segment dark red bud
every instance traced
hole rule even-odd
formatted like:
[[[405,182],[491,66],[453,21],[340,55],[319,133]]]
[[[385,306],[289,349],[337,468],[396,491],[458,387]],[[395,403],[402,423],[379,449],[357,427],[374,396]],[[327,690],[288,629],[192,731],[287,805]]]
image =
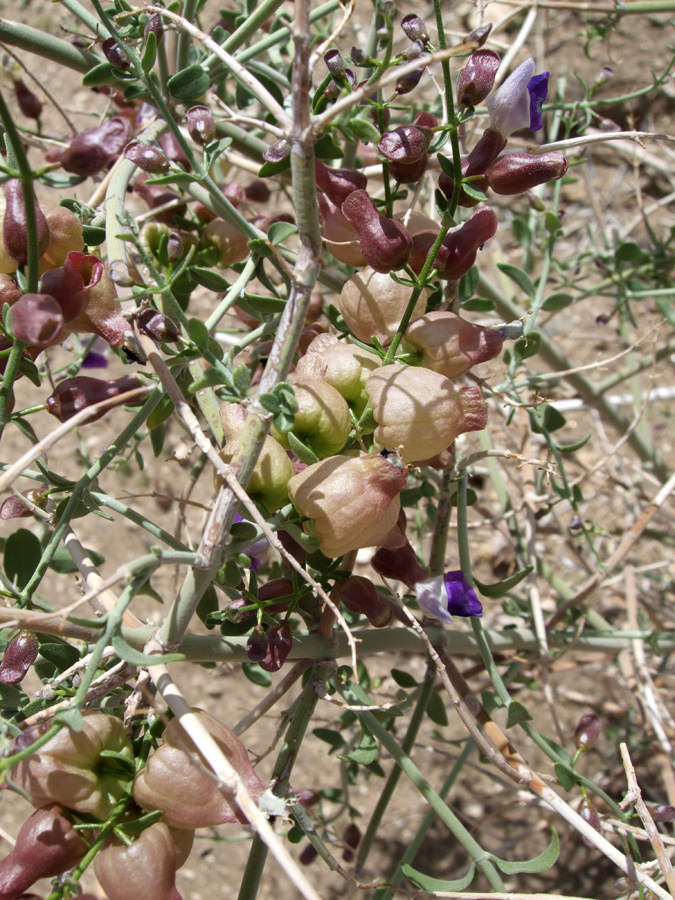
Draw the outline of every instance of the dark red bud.
[[[485,43],[492,29],[492,23],[479,27],[470,32],[464,39],[463,43],[475,43],[478,48],[482,47]]]
[[[456,281],[469,271],[475,261],[477,252],[481,245],[495,234],[497,229],[497,217],[493,210],[488,207],[481,207],[457,230],[446,236],[440,247],[434,263],[440,278]],[[430,231],[423,231],[416,234],[413,239],[413,248],[410,258],[410,266],[416,274],[420,273],[425,263],[430,250],[436,239],[437,234]]]
[[[277,613],[284,612],[289,608],[291,600],[295,592],[293,583],[291,579],[286,577],[280,577],[269,581],[259,587],[258,594],[258,598],[261,603],[271,604],[265,606],[265,611],[269,613]],[[269,603],[274,600],[279,600],[282,602],[274,603]]]
[[[341,206],[350,194],[357,190],[365,190],[367,183],[367,178],[363,173],[348,168],[332,169],[319,160],[315,160],[316,183],[318,188],[325,193],[336,206]]]
[[[130,62],[126,54],[114,38],[108,38],[102,42],[102,50],[107,60],[116,68],[126,71],[130,68]]]
[[[418,182],[424,174],[428,165],[429,158],[427,153],[410,163],[402,162],[389,162],[389,174],[402,184],[413,184]]]
[[[444,172],[441,172],[438,181],[438,186],[448,199],[452,197],[454,185],[454,180]],[[466,208],[471,208],[477,206],[481,201],[477,198],[470,195],[461,187],[459,197],[459,205]],[[487,180],[484,176],[476,177],[471,183],[475,188],[485,194],[489,186]],[[461,161],[462,175],[466,176],[468,165],[468,158],[464,157]]]
[[[395,88],[395,93],[398,95],[403,95],[412,92],[417,86],[425,69],[421,67],[402,76],[396,81]]]
[[[597,831],[600,831],[600,818],[594,805],[585,796],[580,802],[577,808],[578,814],[593,828]],[[596,849],[595,845],[589,839],[582,835],[582,839],[585,845],[591,849]]]
[[[0,520],[7,520],[15,518],[26,518],[33,515],[32,509],[23,503],[20,497],[16,495],[12,495],[4,500],[0,506]],[[45,491],[37,489],[29,489],[21,492],[21,495],[34,504],[42,508],[46,494]]]
[[[303,808],[310,808],[320,801],[320,795],[314,790],[308,788],[304,788],[297,791],[297,797],[298,801]]]
[[[351,59],[354,65],[361,67],[369,66],[373,63],[370,57],[366,55],[364,51],[356,47],[352,47],[350,53]]]
[[[22,113],[27,117],[39,120],[43,109],[43,105],[36,95],[19,79],[13,83],[17,102]]]
[[[119,156],[131,137],[131,127],[127,119],[120,117],[114,117],[95,128],[87,129],[75,137],[61,158],[61,164],[67,172],[86,177],[96,174]]]
[[[268,639],[263,627],[258,624],[254,629],[247,641],[246,651],[249,660],[256,662],[260,662],[266,658],[268,650]]]
[[[152,308],[146,308],[140,312],[137,319],[139,329],[142,333],[159,343],[172,343],[177,341],[180,337],[180,333],[175,324],[171,319],[162,313]]]
[[[434,133],[428,129],[413,125],[405,125],[383,135],[378,144],[378,153],[390,161],[413,163],[426,154]]]
[[[64,317],[60,306],[54,297],[46,294],[24,294],[11,308],[11,327],[16,339],[28,345],[43,349],[57,341],[64,327]]]
[[[337,49],[330,49],[324,55],[324,61],[329,72],[334,79],[339,82],[344,82],[346,79],[346,68],[344,60]]]
[[[400,57],[406,61],[410,61],[419,57],[424,52],[425,44],[423,41],[418,39],[410,44],[408,47],[401,52]]]
[[[467,158],[467,166],[465,176],[482,175],[502,151],[506,145],[507,141],[498,131],[488,128],[483,133],[481,137],[469,154]]]
[[[153,13],[150,17],[145,25],[144,36],[147,40],[148,33],[152,32],[155,34],[158,44],[163,40],[164,32],[163,24],[160,15],[157,13]]]
[[[28,252],[25,199],[21,182],[17,179],[10,179],[2,185],[5,201],[5,208],[3,224],[3,238],[6,252],[22,266],[28,262]],[[49,226],[36,197],[34,197],[34,207],[37,224],[38,240],[38,255],[43,256],[49,244],[50,236]]]
[[[187,129],[189,134],[193,141],[201,146],[205,146],[214,140],[216,133],[215,122],[211,110],[205,106],[199,105],[189,109],[187,113]]]
[[[184,245],[181,235],[175,231],[170,231],[167,242],[167,255],[169,263],[173,264],[179,261],[184,256]]]
[[[675,822],[675,807],[664,805],[649,806],[649,811],[654,821],[657,821],[665,823],[670,823]]]
[[[318,852],[312,844],[307,843],[299,855],[298,860],[301,865],[306,866],[310,865],[318,856]]]
[[[511,195],[523,193],[539,185],[562,178],[568,169],[568,162],[563,152],[555,151],[539,154],[534,154],[518,151],[498,158],[486,171],[485,175],[490,187],[497,193],[503,195]]]
[[[139,141],[133,141],[124,148],[124,156],[131,161],[139,168],[144,171],[154,175],[162,175],[167,173],[170,167],[170,163],[167,157],[158,149],[147,145]]]
[[[583,752],[590,750],[596,743],[602,731],[602,721],[595,713],[586,713],[581,716],[575,729],[574,734],[574,743],[576,748]]]
[[[406,542],[402,548],[393,551],[382,548],[378,549],[371,560],[371,565],[376,572],[386,578],[403,582],[408,588],[413,589],[416,584],[429,578],[428,572],[419,565],[415,552],[410,543]]]
[[[293,642],[291,628],[290,624],[284,620],[280,625],[271,627],[267,632],[268,646],[268,650],[266,656],[259,664],[265,671],[272,672],[276,672],[282,667],[288,656],[292,647]]]
[[[270,192],[268,187],[263,180],[256,180],[246,187],[244,189],[246,199],[250,202],[259,203],[268,203],[270,196]]]
[[[180,164],[187,172],[191,171],[191,165],[183,149],[173,133],[167,130],[160,138],[160,144],[165,154],[171,161]]]
[[[252,602],[245,597],[240,597],[231,601],[227,609],[227,616],[228,620],[236,624],[243,622],[250,618],[256,616],[255,609],[246,609],[244,608],[252,606]]]
[[[438,121],[436,116],[427,111],[419,111],[415,117],[413,123],[416,126],[434,131],[438,126]]]
[[[67,254],[64,266],[48,270],[42,277],[42,290],[55,298],[59,305],[66,323],[75,319],[88,307],[91,289],[100,283],[104,273],[104,263],[99,257],[77,251],[72,251]]]
[[[350,194],[342,205],[342,212],[346,219],[358,232],[361,253],[368,264],[378,273],[386,273],[402,268],[408,261],[412,248],[412,239],[406,229],[398,222],[380,215],[365,190],[357,190]]]
[[[39,649],[39,643],[37,637],[31,631],[21,630],[12,640],[6,648],[0,667],[0,682],[10,685],[20,684],[37,657]]]
[[[283,139],[273,144],[265,150],[262,154],[263,159],[267,162],[272,163],[276,163],[280,162],[289,156],[291,151],[291,145],[289,141]]]
[[[118,379],[107,381],[86,376],[75,376],[60,383],[46,402],[48,412],[54,416],[63,423],[80,411],[96,403],[117,397],[130,391],[142,387],[141,383],[135,376],[126,376]],[[86,420],[87,424],[94,422],[106,415],[108,409],[99,411]]]
[[[430,39],[424,23],[418,15],[410,13],[403,16],[400,23],[401,27],[408,39],[412,41],[421,40],[425,43],[428,43]]]
[[[328,100],[336,100],[339,96],[347,83],[353,87],[356,82],[356,76],[354,72],[351,68],[345,68],[345,77],[343,81],[341,81],[334,79],[330,81],[324,90],[323,97]]]
[[[457,98],[459,106],[475,106],[483,101],[491,92],[500,63],[500,55],[491,50],[479,50],[472,54],[466,64],[459,73],[457,84]]]
[[[362,576],[351,576],[343,581],[336,584],[333,597],[340,600],[349,611],[358,615],[364,615],[374,627],[387,627],[393,619],[393,612],[391,607],[379,593],[374,585],[369,579]]]

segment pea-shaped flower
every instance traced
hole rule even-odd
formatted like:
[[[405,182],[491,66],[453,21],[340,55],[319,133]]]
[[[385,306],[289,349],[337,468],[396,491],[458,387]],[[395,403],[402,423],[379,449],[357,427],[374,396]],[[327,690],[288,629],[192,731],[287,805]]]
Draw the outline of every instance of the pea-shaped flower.
[[[430,458],[447,448],[457,436],[465,432],[483,430],[487,421],[487,408],[478,387],[453,384],[448,378],[428,369],[394,364],[378,369],[370,375],[366,387],[377,424],[374,434],[376,447],[397,449],[403,461],[409,463]]]
[[[428,313],[411,323],[405,333],[403,341],[405,350],[419,353],[419,364],[451,379],[457,378],[469,371],[473,366],[488,361],[499,354],[504,340],[498,331],[469,322],[451,312],[436,311]]]
[[[426,580],[415,585],[416,596],[421,608],[425,613],[434,617],[447,624],[451,624],[453,616],[468,617],[482,617],[482,605],[476,594],[475,590],[470,586],[462,570],[448,571],[442,576]]]
[[[371,268],[366,268],[352,276],[343,287],[339,300],[340,311],[351,332],[361,341],[370,343],[373,336],[386,346],[396,332],[410,300],[413,288],[395,282],[388,274],[380,273]],[[420,295],[413,312],[413,320],[423,315],[426,309],[429,292],[425,289]]]
[[[307,531],[319,537],[321,553],[330,558],[337,558],[352,550],[370,546],[386,546],[393,550],[405,544],[405,538],[396,525],[400,509],[399,495],[407,481],[407,470],[399,465],[396,455],[375,453],[359,457],[335,456],[310,466],[292,478],[289,484],[289,492],[294,506],[312,522],[305,525]]]
[[[487,106],[490,117],[490,128],[500,133],[504,138],[508,138],[513,132],[524,129],[535,131],[543,127],[542,109],[548,90],[549,72],[534,76],[535,63],[533,58],[529,57],[515,69],[513,73],[505,80],[501,87],[487,98]]]

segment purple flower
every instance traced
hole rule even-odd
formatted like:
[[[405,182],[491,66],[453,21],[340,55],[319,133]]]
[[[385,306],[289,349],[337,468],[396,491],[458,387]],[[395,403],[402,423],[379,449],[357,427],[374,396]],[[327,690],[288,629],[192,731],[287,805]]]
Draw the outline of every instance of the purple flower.
[[[256,574],[261,563],[261,558],[264,557],[269,549],[269,544],[265,538],[253,543],[246,547],[241,551],[244,555],[248,556],[250,560],[250,564],[247,568],[252,569]],[[243,522],[249,524],[254,524],[236,512],[233,524]]]
[[[490,127],[506,138],[514,132],[522,129],[537,130],[542,127],[542,107],[547,95],[549,72],[534,76],[535,61],[531,56],[518,66],[497,91],[488,96],[486,102],[490,117]]]
[[[421,608],[425,613],[434,617],[447,624],[451,624],[453,615],[463,617],[482,616],[482,606],[474,590],[469,584],[465,576],[461,570],[448,572],[444,575],[421,582],[415,585],[416,596]]]

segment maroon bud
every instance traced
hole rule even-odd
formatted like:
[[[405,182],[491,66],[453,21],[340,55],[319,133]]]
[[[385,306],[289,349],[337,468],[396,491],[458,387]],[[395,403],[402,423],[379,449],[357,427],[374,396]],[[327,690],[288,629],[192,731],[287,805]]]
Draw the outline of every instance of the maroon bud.
[[[478,48],[482,47],[485,43],[492,29],[492,23],[478,27],[470,32],[464,39],[463,43],[472,43],[476,44]]]
[[[400,23],[402,29],[409,40],[414,41],[420,40],[427,44],[430,39],[424,23],[418,15],[410,13],[403,16]]]
[[[98,402],[118,397],[132,390],[143,387],[141,383],[135,376],[126,376],[118,379],[107,381],[86,376],[76,376],[65,380],[60,383],[46,402],[48,412],[64,423],[77,413]],[[108,409],[98,411],[86,420],[87,424],[94,422],[106,415]]]
[[[203,147],[212,142],[216,134],[215,122],[211,111],[207,106],[199,105],[190,108],[187,112],[187,129],[189,134],[193,141]]]
[[[104,273],[104,262],[98,257],[77,251],[72,251],[67,254],[64,266],[48,270],[42,277],[42,289],[57,300],[66,323],[73,321],[86,309],[89,303],[91,290],[102,281]]]
[[[344,60],[337,49],[331,49],[325,53],[323,58],[329,72],[334,79],[339,82],[345,82],[346,78],[346,68]]]
[[[268,639],[262,625],[257,625],[254,629],[253,633],[248,638],[246,650],[248,659],[255,662],[260,662],[265,659],[268,651]]]
[[[255,609],[245,609],[245,607],[250,607],[253,605],[251,601],[244,597],[240,597],[231,601],[227,609],[227,617],[229,621],[238,624],[247,620],[256,615]]]
[[[310,843],[307,843],[300,854],[298,860],[301,865],[306,866],[310,865],[318,856],[318,852],[314,846]]]
[[[39,120],[43,109],[43,105],[36,95],[19,79],[13,83],[17,102],[22,113],[27,117]]]
[[[150,17],[145,25],[144,36],[147,40],[148,35],[150,32],[154,33],[158,44],[163,40],[164,32],[163,24],[160,15],[157,13],[153,13]]]
[[[358,847],[361,839],[361,833],[359,827],[352,821],[346,828],[343,834],[343,839],[344,847],[342,855],[343,860],[348,863],[353,861],[354,857],[353,851]]]
[[[390,161],[407,163],[408,164],[416,161],[427,153],[433,134],[431,130],[414,125],[405,125],[383,135],[378,144],[378,153]]]
[[[410,44],[409,46],[400,53],[400,58],[406,61],[410,61],[419,57],[424,52],[425,46],[424,42],[418,39]]]
[[[361,67],[372,65],[372,59],[366,55],[364,51],[356,47],[352,47],[350,53],[351,59],[354,65]]]
[[[269,629],[267,633],[268,649],[265,658],[259,662],[260,667],[268,672],[276,672],[282,667],[288,656],[292,647],[293,642],[291,628],[290,624],[285,621],[280,624]]]
[[[389,172],[399,183],[406,184],[413,184],[418,182],[424,174],[428,165],[429,159],[428,154],[425,154],[413,162],[409,163],[405,162],[389,162]]]
[[[169,263],[173,264],[179,261],[184,256],[184,245],[181,235],[175,231],[170,231],[167,242],[167,255]]]
[[[268,203],[270,196],[270,192],[268,187],[263,180],[256,180],[246,187],[244,189],[245,197],[249,202],[260,203]]]
[[[291,145],[289,141],[283,139],[273,144],[264,151],[263,150],[262,156],[265,161],[271,163],[278,163],[285,159],[290,155],[291,149]]]
[[[479,50],[472,54],[466,64],[459,73],[457,84],[457,95],[458,105],[473,107],[482,102],[491,92],[500,63],[500,55],[491,50]]]
[[[467,158],[467,167],[464,176],[482,175],[503,150],[506,145],[507,140],[497,131],[488,127],[469,154]]]
[[[498,194],[509,195],[524,193],[539,185],[562,178],[568,168],[568,162],[564,154],[558,151],[536,154],[520,151],[504,155],[499,158],[486,170],[485,175],[490,187]]]
[[[116,68],[126,71],[130,68],[130,62],[126,54],[114,38],[108,38],[102,42],[102,50],[107,60]]]
[[[393,618],[393,609],[379,593],[374,585],[369,579],[362,576],[352,576],[336,584],[333,594],[333,599],[341,601],[348,610],[354,614],[366,616],[371,625],[378,628],[388,626]]]
[[[187,172],[191,171],[191,165],[183,149],[173,133],[167,130],[160,138],[160,144],[165,154],[171,161],[180,164]]]
[[[22,295],[21,290],[13,279],[8,274],[0,273],[0,306],[7,302],[11,307]]]
[[[596,808],[588,798],[584,797],[580,802],[577,808],[577,811],[581,818],[597,831],[600,832],[600,819]],[[586,837],[582,835],[582,839],[585,845],[591,849],[596,849],[595,844]]]
[[[416,126],[433,131],[438,127],[438,121],[435,115],[427,111],[421,111],[416,114],[413,123]]]
[[[410,543],[407,540],[404,546],[396,550],[378,549],[371,560],[371,565],[376,572],[386,578],[403,582],[408,588],[413,589],[416,584],[429,578],[428,572],[419,565],[415,552]]]
[[[444,172],[441,172],[438,180],[438,186],[448,199],[452,197],[454,186],[454,179],[449,176]],[[459,205],[466,208],[471,208],[477,206],[481,201],[477,198],[470,195],[461,187],[459,197]],[[487,179],[483,176],[476,177],[471,183],[475,188],[485,194],[488,189],[488,184]],[[464,157],[461,161],[462,175],[465,176],[468,168],[468,158]]]
[[[265,611],[269,613],[276,613],[285,612],[289,607],[292,599],[295,593],[294,585],[291,579],[286,577],[280,577],[269,581],[259,587],[258,594],[258,600],[264,604],[269,604],[264,607]],[[279,600],[282,602],[274,603],[269,603],[274,600]]]
[[[108,120],[98,127],[85,130],[75,137],[61,158],[61,164],[67,172],[86,177],[96,174],[117,158],[131,137],[131,127],[127,119],[120,117],[115,117]]]
[[[12,495],[4,500],[0,507],[0,520],[7,520],[15,518],[26,518],[33,515],[32,510],[25,504],[18,495]],[[21,495],[36,505],[42,507],[46,495],[45,491],[37,489],[29,489],[21,492]]]
[[[447,235],[440,247],[434,263],[440,277],[446,280],[456,281],[469,271],[475,261],[477,252],[481,245],[495,234],[497,229],[497,216],[490,207],[481,207],[457,230]],[[413,248],[410,258],[410,266],[416,274],[420,273],[425,263],[430,250],[436,239],[436,232],[424,231],[416,234],[413,239]]]
[[[341,206],[350,194],[357,190],[365,190],[367,183],[367,178],[363,173],[348,168],[332,169],[319,160],[315,160],[316,183],[318,188],[325,193],[336,206]]]
[[[665,823],[670,823],[675,822],[675,807],[664,805],[657,805],[653,806],[649,806],[649,811],[654,821],[657,821]]]
[[[24,294],[11,308],[11,325],[13,333],[16,339],[28,345],[43,349],[57,341],[64,327],[64,317],[60,306],[54,297],[46,294]]]
[[[5,201],[5,207],[3,225],[3,238],[6,251],[21,266],[26,265],[28,258],[28,251],[25,201],[21,182],[17,179],[10,179],[2,185]],[[49,245],[50,235],[49,226],[36,197],[34,197],[34,207],[37,224],[38,240],[38,255],[42,257]]]
[[[408,261],[412,248],[412,239],[406,229],[398,222],[380,215],[365,190],[357,190],[350,194],[342,205],[342,213],[359,234],[359,246],[364,259],[375,271],[383,274],[402,268]]]
[[[125,157],[131,161],[139,168],[144,171],[153,175],[162,175],[167,173],[170,167],[170,163],[167,157],[158,149],[147,145],[139,141],[133,141],[125,147],[123,152]]]
[[[591,749],[596,743],[602,731],[602,721],[595,713],[586,713],[581,716],[575,729],[573,738],[575,746],[580,752],[585,752]]]
[[[161,343],[174,343],[179,339],[180,333],[175,324],[171,319],[162,313],[152,308],[146,308],[139,313],[137,319],[139,331],[156,342]]]
[[[402,76],[396,81],[395,88],[395,93],[398,95],[403,95],[412,92],[417,86],[425,69],[423,66]]]
[[[347,83],[353,87],[356,82],[356,76],[354,72],[351,68],[345,68],[345,78],[342,82],[335,79],[330,81],[324,90],[323,97],[328,100],[336,100],[339,96]]]
[[[12,640],[6,648],[0,667],[0,682],[9,685],[15,685],[21,682],[37,657],[39,649],[39,643],[37,637],[31,631],[21,630]]]

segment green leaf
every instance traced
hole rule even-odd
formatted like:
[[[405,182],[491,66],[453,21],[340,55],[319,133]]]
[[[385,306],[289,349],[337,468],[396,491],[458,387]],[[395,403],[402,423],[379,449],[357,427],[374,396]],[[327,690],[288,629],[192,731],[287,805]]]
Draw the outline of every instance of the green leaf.
[[[670,325],[675,326],[675,305],[672,300],[660,299],[656,299],[656,306]]]
[[[316,157],[320,159],[338,159],[344,157],[344,151],[338,144],[333,141],[329,133],[325,133],[314,145],[314,152]]]
[[[361,727],[362,731],[359,745],[352,753],[347,756],[342,756],[338,758],[357,763],[360,765],[369,765],[375,761],[379,754],[379,750],[376,739],[361,722]]]
[[[181,184],[191,184],[200,180],[196,175],[180,171],[176,171],[162,176],[158,176],[151,179],[147,179],[145,183],[150,185]]]
[[[393,668],[390,673],[396,684],[403,688],[409,689],[417,686],[418,682],[407,672]]]
[[[7,538],[4,555],[4,571],[9,581],[15,584],[21,590],[28,584],[40,562],[42,554],[40,542],[36,536],[26,529],[19,529]]]
[[[243,398],[247,398],[251,384],[251,378],[249,370],[247,366],[241,364],[235,368],[232,376],[234,387],[238,394]]]
[[[227,291],[231,285],[229,281],[221,275],[209,269],[195,266],[191,266],[189,269],[190,274],[198,284],[210,290],[218,293]]]
[[[46,172],[38,177],[38,181],[46,186],[60,190],[71,188],[80,184],[86,179],[82,176],[56,172]]]
[[[323,728],[315,728],[312,733],[320,740],[330,745],[332,750],[335,750],[344,745],[345,742],[342,736],[339,732],[327,728]]]
[[[157,51],[157,39],[156,34],[152,31],[148,31],[146,38],[146,42],[141,59],[141,67],[145,75],[154,67]]]
[[[448,725],[448,718],[441,694],[434,692],[431,695],[427,708],[427,714],[430,720],[439,726],[443,727]]]
[[[505,874],[510,875],[525,873],[530,874],[539,873],[545,871],[554,865],[558,857],[560,848],[559,841],[556,830],[552,827],[552,839],[547,849],[542,853],[530,860],[520,862],[516,861],[508,861],[502,860],[491,854],[489,856],[499,869]]]
[[[204,350],[208,349],[209,337],[208,329],[202,320],[197,318],[190,318],[188,321],[188,333],[191,339],[200,349]]]
[[[72,574],[77,573],[78,569],[66,547],[58,547],[53,556],[49,566],[53,570],[60,574]],[[85,551],[96,567],[98,567],[105,563],[105,558],[102,554],[85,547]]]
[[[100,758],[106,761],[106,766],[112,769],[118,770],[130,775],[135,774],[135,761],[116,751],[104,749],[99,754]]]
[[[559,218],[552,211],[546,211],[544,217],[544,228],[551,234],[555,234],[560,229],[562,224]]]
[[[493,311],[497,307],[493,300],[485,298],[474,298],[468,300],[462,304],[462,308],[470,311],[485,312]]]
[[[270,412],[275,414],[281,411],[281,404],[278,397],[273,393],[266,393],[260,395],[258,399],[261,405]]]
[[[553,442],[556,449],[563,453],[570,453],[575,452],[583,447],[590,439],[592,435],[589,433],[588,435],[579,441],[563,445]]]
[[[163,810],[158,810],[143,815],[136,819],[118,824],[115,828],[121,830],[126,834],[138,834],[156,822],[160,820],[163,814]]]
[[[569,791],[573,789],[577,783],[577,780],[572,772],[564,765],[560,763],[555,763],[554,768],[555,774],[562,787],[567,791]]]
[[[506,729],[509,729],[522,722],[529,721],[533,718],[529,713],[523,704],[516,700],[513,700],[509,705],[507,709]]]
[[[517,366],[523,361],[539,353],[541,345],[541,338],[539,332],[535,331],[531,331],[527,335],[520,338],[515,341],[513,351]]]
[[[354,118],[349,120],[349,127],[354,134],[364,143],[372,143],[377,144],[381,137],[380,132],[369,119],[361,118]]]
[[[23,708],[29,699],[25,693],[15,686],[0,683],[0,709],[19,709]]]
[[[443,173],[454,180],[455,174],[455,168],[454,161],[445,155],[439,153],[437,158]]]
[[[290,168],[290,155],[277,162],[264,162],[258,172],[258,177],[265,178],[275,176],[282,173]]]
[[[482,595],[491,599],[495,599],[503,596],[515,587],[531,573],[534,569],[534,565],[529,565],[501,581],[491,585],[484,584],[474,577],[475,583]]]
[[[529,275],[522,269],[514,265],[506,263],[499,263],[498,268],[513,281],[517,284],[530,299],[534,298],[536,292],[535,287]]]
[[[134,665],[141,666],[150,666],[160,664],[166,664],[173,662],[185,661],[186,657],[183,653],[153,654],[146,654],[132,648],[120,634],[116,633],[112,637],[111,643],[118,657]]]
[[[483,192],[478,189],[470,182],[466,181],[462,181],[462,188],[465,193],[470,197],[480,202],[486,201],[486,196]]]
[[[311,449],[311,448],[294,435],[292,431],[288,431],[287,436],[289,444],[291,450],[299,460],[309,466],[318,462],[318,458]]]
[[[473,881],[476,865],[472,862],[468,872],[462,878],[453,880],[444,880],[438,879],[425,875],[407,864],[401,864],[401,868],[405,875],[413,884],[422,889],[432,893],[437,892],[455,892],[465,890]]]
[[[158,404],[148,417],[145,423],[150,431],[158,428],[170,417],[174,410],[174,406],[173,402],[168,395],[164,395],[161,399]]]
[[[574,297],[568,293],[562,292],[558,292],[548,296],[542,305],[542,309],[546,311],[556,311],[564,309],[569,306],[574,302]]]
[[[540,434],[547,432],[551,433],[565,426],[566,420],[564,416],[554,407],[548,404],[545,404],[538,408],[536,412],[532,412],[530,417],[533,431]]]
[[[72,731],[76,733],[81,732],[84,726],[84,720],[79,708],[66,708],[57,710],[54,716],[54,721],[64,725]]]
[[[272,223],[267,233],[267,238],[270,243],[276,246],[280,244],[298,230],[295,224],[282,221]]]
[[[202,596],[196,610],[197,615],[202,622],[206,623],[208,615],[218,610],[219,606],[217,594],[214,586],[210,585]],[[213,625],[207,627],[213,628]]]
[[[260,667],[258,663],[246,662],[241,664],[244,674],[248,680],[257,685],[263,687],[270,687],[272,683],[271,675]]]
[[[86,73],[82,79],[82,85],[86,87],[91,87],[109,84],[114,84],[117,80],[116,76],[114,72],[114,68],[110,62],[105,61],[95,66]]]
[[[80,654],[76,648],[66,643],[40,643],[39,653],[41,657],[52,665],[60,672],[65,671],[77,662],[80,658]]]
[[[83,239],[85,244],[90,247],[98,247],[106,240],[106,232],[105,228],[93,226],[85,225],[83,227]]]
[[[210,85],[210,76],[199,64],[193,64],[170,78],[167,83],[168,90],[174,97],[184,102],[189,102],[197,99],[203,95],[208,89]]]

